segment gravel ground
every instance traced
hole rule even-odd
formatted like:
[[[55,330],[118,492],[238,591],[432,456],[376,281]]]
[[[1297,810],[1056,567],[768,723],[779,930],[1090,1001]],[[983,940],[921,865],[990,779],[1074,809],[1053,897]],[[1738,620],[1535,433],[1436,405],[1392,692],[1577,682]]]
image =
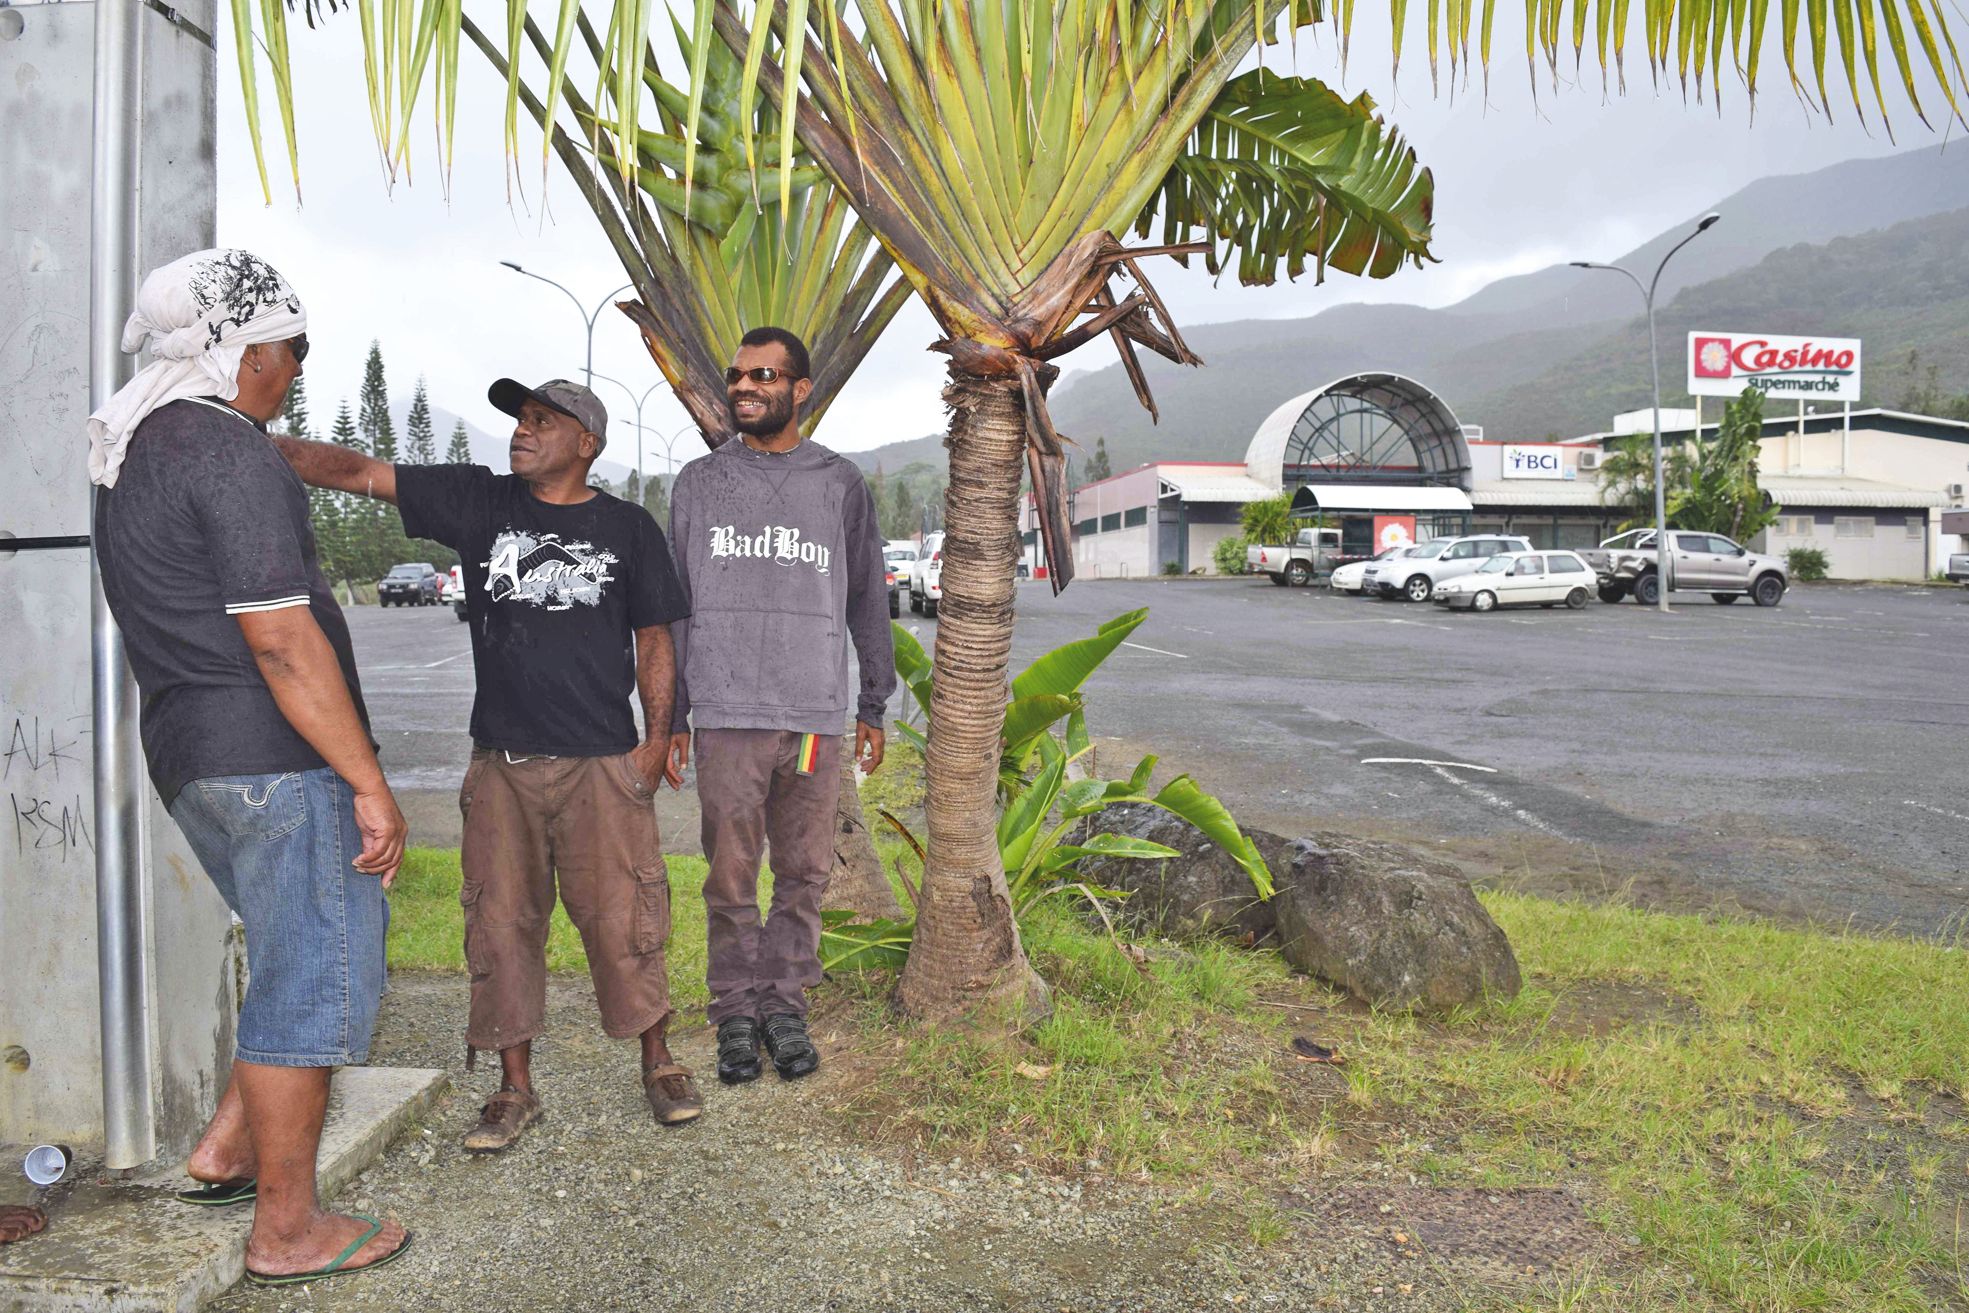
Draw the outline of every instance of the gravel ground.
[[[1047,1179],[1006,1163],[977,1164],[856,1142],[854,1123],[834,1106],[874,1070],[855,1051],[880,1038],[857,1036],[822,1003],[814,1027],[828,1060],[817,1076],[793,1085],[766,1078],[732,1091],[714,1081],[709,1030],[693,1024],[674,1037],[679,1058],[703,1074],[708,1113],[696,1126],[666,1132],[653,1126],[639,1095],[632,1048],[601,1035],[585,979],[557,976],[550,985],[550,1037],[536,1048],[535,1077],[549,1116],[503,1157],[472,1158],[456,1143],[496,1080],[496,1063],[463,1072],[463,980],[454,976],[398,973],[386,1000],[374,1057],[378,1063],[449,1068],[456,1091],[426,1125],[412,1130],[337,1202],[340,1207],[393,1212],[416,1233],[414,1250],[390,1269],[296,1290],[237,1289],[211,1307],[233,1313],[352,1308],[509,1310],[646,1308],[763,1310],[1188,1310],[1217,1305],[1288,1309],[1467,1308],[1472,1282],[1526,1286],[1521,1262],[1557,1263],[1602,1249],[1573,1199],[1512,1200],[1494,1244],[1464,1225],[1452,1254],[1424,1253],[1430,1218],[1402,1229],[1419,1193],[1408,1182],[1316,1181],[1266,1200],[1233,1182],[1222,1188]],[[1254,1200],[1281,1224],[1262,1246],[1245,1219]],[[1496,1213],[1499,1200],[1473,1199],[1464,1220]]]

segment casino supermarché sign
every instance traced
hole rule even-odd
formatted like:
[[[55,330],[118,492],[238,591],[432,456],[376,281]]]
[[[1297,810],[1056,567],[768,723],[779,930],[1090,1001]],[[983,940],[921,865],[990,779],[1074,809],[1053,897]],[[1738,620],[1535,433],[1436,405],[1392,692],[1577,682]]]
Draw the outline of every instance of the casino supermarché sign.
[[[1745,387],[1754,387],[1771,397],[1850,402],[1861,399],[1861,340],[1695,330],[1688,337],[1688,391],[1695,396],[1739,396]]]

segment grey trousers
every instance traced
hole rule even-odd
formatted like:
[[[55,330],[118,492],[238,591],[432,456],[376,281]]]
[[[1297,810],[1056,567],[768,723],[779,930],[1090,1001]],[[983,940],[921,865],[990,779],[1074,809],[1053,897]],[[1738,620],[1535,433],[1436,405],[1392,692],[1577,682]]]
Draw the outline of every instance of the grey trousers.
[[[715,1025],[729,1018],[807,1012],[806,989],[820,983],[821,905],[832,869],[841,737],[817,734],[809,774],[800,773],[803,733],[755,729],[706,729],[694,734],[695,767],[702,820],[702,844],[709,868],[703,892],[707,904],[709,1020]],[[757,892],[761,857],[769,846],[773,884],[770,913],[762,923]]]

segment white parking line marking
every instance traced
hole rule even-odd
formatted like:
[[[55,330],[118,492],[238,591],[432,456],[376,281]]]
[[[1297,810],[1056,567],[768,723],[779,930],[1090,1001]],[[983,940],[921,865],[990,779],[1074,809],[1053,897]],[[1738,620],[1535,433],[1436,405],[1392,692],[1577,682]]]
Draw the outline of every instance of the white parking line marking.
[[[1171,652],[1124,640],[1120,645],[1140,650],[1181,659],[1189,659],[1188,655]]]
[[[1360,764],[1415,764],[1433,768],[1447,768],[1472,770],[1487,773],[1497,773],[1496,768],[1473,764],[1425,759],[1377,757],[1361,759]]]
[[[1904,804],[1933,814],[1963,822],[1969,822],[1969,815],[1911,800],[1904,800]]]
[[[1555,837],[1565,837],[1563,833],[1522,807],[1476,783],[1452,774],[1450,770],[1440,766],[1430,766],[1431,771],[1450,783],[1477,798],[1505,812],[1524,825]]]
[[[433,662],[425,664],[422,668],[427,669],[438,667],[470,655],[470,650]]]

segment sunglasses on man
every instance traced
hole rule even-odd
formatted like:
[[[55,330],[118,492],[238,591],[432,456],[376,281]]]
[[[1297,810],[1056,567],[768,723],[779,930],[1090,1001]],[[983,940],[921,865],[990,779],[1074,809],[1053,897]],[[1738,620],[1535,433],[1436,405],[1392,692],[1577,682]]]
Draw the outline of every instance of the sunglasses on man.
[[[286,341],[296,365],[303,365],[310,349],[310,345],[307,335],[304,333]]]
[[[736,385],[740,380],[748,378],[755,383],[770,384],[785,378],[790,380],[796,377],[790,371],[774,367],[758,367],[747,370],[733,366],[725,370],[725,380],[728,386]]]

